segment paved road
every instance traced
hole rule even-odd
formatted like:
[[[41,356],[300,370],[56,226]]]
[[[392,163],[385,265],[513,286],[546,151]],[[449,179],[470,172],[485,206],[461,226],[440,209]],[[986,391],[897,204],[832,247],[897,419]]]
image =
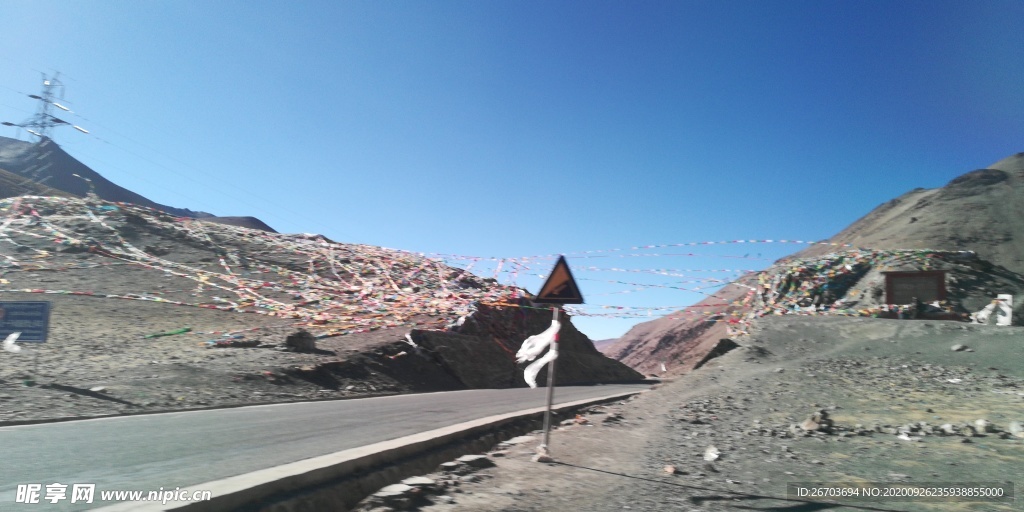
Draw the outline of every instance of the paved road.
[[[69,484],[80,483],[94,483],[99,490],[154,490],[188,486],[439,428],[483,417],[544,406],[546,388],[530,389],[473,390],[338,401],[269,405],[229,409],[125,417],[0,428],[0,510],[73,510],[67,498],[55,505],[45,502],[35,505],[15,504],[17,484],[37,483],[44,486],[54,483]],[[555,402],[567,402],[648,388],[643,385],[608,385],[604,386],[556,388]]]

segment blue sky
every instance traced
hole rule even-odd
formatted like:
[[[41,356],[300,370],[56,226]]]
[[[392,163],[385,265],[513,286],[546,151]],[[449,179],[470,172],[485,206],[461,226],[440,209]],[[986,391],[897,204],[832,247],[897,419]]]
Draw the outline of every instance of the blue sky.
[[[0,120],[21,121],[36,108],[23,94],[39,92],[40,72],[61,72],[74,122],[92,131],[89,136],[65,128],[54,137],[67,151],[115,182],[161,203],[224,215],[255,215],[282,232],[320,232],[336,240],[432,253],[502,258],[567,253],[592,313],[601,305],[683,306],[702,295],[649,285],[693,287],[692,280],[729,276],[709,270],[758,268],[801,247],[789,243],[625,252],[704,255],[583,259],[583,251],[714,240],[826,239],[879,204],[916,187],[934,187],[1024,149],[1024,32],[1024,2],[864,1],[485,2],[271,1],[8,1],[0,4]],[[595,339],[618,336],[636,319],[581,318],[576,323]],[[515,282],[535,291],[554,260],[539,260],[520,272]],[[588,268],[683,269],[674,276],[582,270]],[[475,264],[487,276],[494,263]]]

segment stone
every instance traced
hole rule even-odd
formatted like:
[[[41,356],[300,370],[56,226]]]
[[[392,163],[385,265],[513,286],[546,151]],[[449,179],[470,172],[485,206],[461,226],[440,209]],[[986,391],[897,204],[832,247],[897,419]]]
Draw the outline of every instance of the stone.
[[[956,344],[951,347],[952,352],[953,351],[962,351],[967,350],[968,346],[960,344]]]
[[[1008,432],[1014,436],[1020,438],[1024,438],[1024,424],[1018,421],[1014,421],[1009,423],[1008,428]]]
[[[416,476],[402,480],[401,483],[409,486],[422,488],[427,487],[432,487],[436,486],[435,480],[426,477],[420,476]]]
[[[465,455],[456,459],[457,462],[465,464],[471,467],[480,469],[485,468],[494,467],[495,465],[493,461],[485,455]]]
[[[958,433],[954,426],[950,423],[946,423],[939,427],[940,431],[945,435],[955,435]]]
[[[623,416],[619,413],[615,413],[605,417],[602,421],[602,423],[617,423],[623,420]]]
[[[806,432],[810,432],[819,430],[821,426],[819,423],[815,422],[812,418],[808,418],[803,421],[799,424],[800,429]]]
[[[286,346],[295,351],[300,352],[312,352],[316,351],[316,337],[307,331],[303,330],[300,330],[287,336],[286,341]]]
[[[399,494],[408,492],[412,490],[413,486],[402,483],[397,484],[393,484],[386,486],[382,488],[375,494],[384,493],[397,493]]]
[[[720,456],[720,452],[718,448],[713,445],[709,445],[706,449],[703,455],[703,460],[710,462],[717,460]]]
[[[668,465],[664,466],[663,471],[668,474],[672,475],[677,473],[677,469],[675,466],[671,465]]]
[[[514,445],[522,444],[530,442],[536,439],[534,436],[518,436],[511,439],[504,441],[503,444]]]
[[[974,424],[976,431],[980,433],[992,433],[996,431],[994,425],[990,422],[984,419],[977,419]]]

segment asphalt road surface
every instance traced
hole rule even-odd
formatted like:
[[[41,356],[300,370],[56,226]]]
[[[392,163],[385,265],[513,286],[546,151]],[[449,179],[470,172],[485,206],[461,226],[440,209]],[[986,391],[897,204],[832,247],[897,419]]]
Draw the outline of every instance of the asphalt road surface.
[[[418,433],[488,416],[544,406],[546,388],[531,389],[472,390],[337,401],[284,404],[101,419],[0,428],[0,510],[76,510],[113,504],[99,501],[100,490],[150,490],[185,488],[201,483]],[[647,389],[647,385],[609,385],[555,388],[555,404],[610,395],[626,391]],[[94,504],[85,507],[70,504],[72,484],[97,484]],[[15,503],[18,484],[42,484],[40,504]],[[45,500],[46,486],[55,483],[68,485],[66,498],[54,504]]]

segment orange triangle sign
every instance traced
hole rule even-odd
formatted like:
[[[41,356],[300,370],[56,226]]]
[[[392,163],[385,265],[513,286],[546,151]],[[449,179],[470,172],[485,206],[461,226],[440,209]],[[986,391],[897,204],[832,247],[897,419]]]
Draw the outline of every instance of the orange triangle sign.
[[[536,297],[531,300],[535,303],[572,304],[580,304],[584,303],[583,298],[569,268],[564,256],[561,256],[544,284],[541,288]]]

